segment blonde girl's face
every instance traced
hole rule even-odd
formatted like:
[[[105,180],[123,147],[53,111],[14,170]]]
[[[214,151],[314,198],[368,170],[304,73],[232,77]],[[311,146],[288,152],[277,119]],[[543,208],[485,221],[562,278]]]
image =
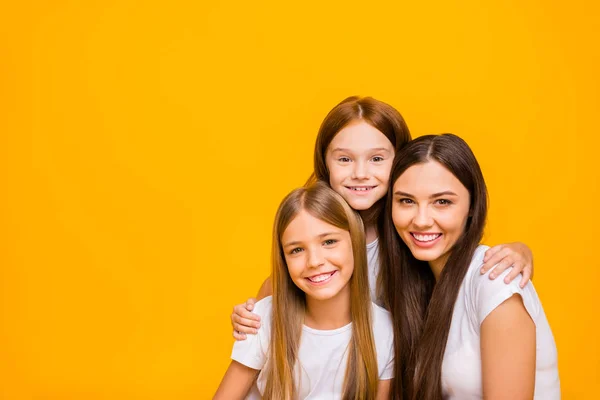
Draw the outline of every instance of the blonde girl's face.
[[[281,241],[289,273],[293,281],[306,295],[318,300],[326,300],[345,294],[349,295],[350,288],[348,284],[354,269],[354,264],[350,233],[327,223],[311,215],[303,210],[291,221],[281,237]]]
[[[351,123],[339,131],[328,146],[325,157],[330,177],[330,186],[343,197],[352,208],[358,211],[368,210],[379,200],[386,195],[389,183],[389,178],[394,156],[394,147],[388,138],[380,131],[363,120],[358,120]]]

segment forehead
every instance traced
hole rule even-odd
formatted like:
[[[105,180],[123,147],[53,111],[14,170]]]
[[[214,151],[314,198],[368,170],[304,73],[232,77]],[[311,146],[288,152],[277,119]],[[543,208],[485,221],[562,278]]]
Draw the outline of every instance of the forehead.
[[[365,121],[359,120],[351,123],[340,130],[333,138],[328,148],[328,152],[338,148],[349,149],[355,151],[367,150],[374,148],[386,148],[393,151],[393,146],[389,139],[380,131]]]
[[[325,233],[337,233],[346,232],[346,231],[319,219],[313,216],[304,210],[303,210],[294,217],[282,234],[282,241],[283,243],[291,241],[309,240]]]
[[[438,193],[446,191],[452,191],[460,195],[468,195],[468,191],[458,179],[445,167],[436,161],[426,161],[428,162],[413,165],[406,170],[394,183],[393,190],[406,192],[417,196],[422,195],[427,196],[434,193]]]

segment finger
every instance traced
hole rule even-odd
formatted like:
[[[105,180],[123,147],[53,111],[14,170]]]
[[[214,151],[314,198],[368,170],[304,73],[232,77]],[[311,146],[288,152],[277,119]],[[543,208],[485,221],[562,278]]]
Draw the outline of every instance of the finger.
[[[532,269],[527,267],[525,267],[522,272],[523,277],[522,278],[519,285],[522,288],[524,288],[532,276]]]
[[[247,305],[245,306],[246,310],[251,311],[253,310],[255,302],[256,302],[255,299],[251,298],[247,300],[245,304]]]
[[[504,248],[504,245],[497,245],[487,250],[484,256],[484,257],[483,261],[486,262],[493,256]]]
[[[257,333],[257,329],[247,326],[236,323],[234,325],[234,330],[240,332],[238,333],[251,334],[255,334]]]
[[[501,274],[514,263],[508,258],[504,258],[501,262],[495,265],[491,272],[489,276],[489,278],[493,280]]]
[[[510,272],[505,276],[504,281],[507,285],[508,284],[514,280],[521,272],[522,268],[522,264],[518,263],[514,263]]]
[[[236,341],[242,341],[246,339],[246,335],[238,332],[234,330],[233,332],[233,336]]]
[[[246,309],[246,304],[241,304],[243,305],[239,305],[235,306],[233,312],[237,315],[243,318],[250,319],[258,321],[260,321],[260,316],[247,310]]]
[[[489,260],[485,262],[481,269],[481,273],[483,274],[492,269],[504,259],[509,255],[510,251],[509,249],[505,248],[491,256]]]
[[[260,328],[260,322],[246,318],[241,317],[238,315],[236,315],[232,317],[232,320],[235,325],[236,324],[247,327],[252,328]]]

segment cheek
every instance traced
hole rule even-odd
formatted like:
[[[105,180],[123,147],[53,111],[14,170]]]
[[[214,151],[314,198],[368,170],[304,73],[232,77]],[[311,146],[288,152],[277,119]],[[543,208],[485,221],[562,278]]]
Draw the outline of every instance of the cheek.
[[[438,217],[438,224],[445,230],[450,233],[461,234],[465,230],[467,215],[467,211],[461,210],[456,210],[456,212],[449,213],[442,215]]]
[[[333,186],[341,181],[343,178],[342,174],[339,167],[334,165],[330,167],[328,165],[329,176],[329,180],[330,186]]]
[[[292,280],[296,280],[298,277],[302,272],[304,268],[304,262],[303,257],[294,257],[292,258],[286,257],[286,262],[288,269],[288,271]]]
[[[389,185],[389,180],[391,172],[392,164],[393,163],[389,162],[381,167],[378,174],[378,178],[383,185],[385,185],[385,186],[386,191]]]
[[[392,219],[398,233],[402,233],[399,231],[407,228],[410,223],[410,213],[406,210],[401,210],[399,206],[394,205],[392,211]]]

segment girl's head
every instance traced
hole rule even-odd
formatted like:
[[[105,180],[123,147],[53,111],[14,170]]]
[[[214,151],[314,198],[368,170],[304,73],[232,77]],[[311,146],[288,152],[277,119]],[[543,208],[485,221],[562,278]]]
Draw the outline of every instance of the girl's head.
[[[353,209],[360,211],[368,210],[387,194],[389,173],[395,153],[410,140],[410,133],[404,120],[398,111],[388,104],[369,97],[362,98],[354,96],[346,99],[331,110],[321,125],[316,142],[314,156],[314,178],[329,183],[331,187],[343,197]]]
[[[290,193],[281,204],[275,220],[273,243],[273,282],[281,288],[283,293],[294,293],[300,298],[307,296],[319,300],[324,300],[343,294],[349,295],[351,286],[357,282],[364,283],[363,275],[367,277],[364,231],[361,219],[347,204],[341,197],[322,182],[318,182],[313,185],[297,189]]]
[[[486,186],[478,162],[467,144],[460,138],[451,134],[423,136],[413,141],[400,152],[394,164],[390,180],[392,200],[391,215],[396,229],[400,237],[416,259],[429,262],[432,267],[440,271],[454,246],[460,241],[472,244],[478,244],[483,234],[487,209],[487,199]]]
[[[371,328],[370,304],[364,229],[361,218],[343,199],[323,181],[294,190],[282,202],[277,212],[274,225],[272,258],[273,304],[272,329],[265,398],[290,399],[294,397],[295,383],[300,377],[294,373],[307,297],[311,297],[311,306],[318,307],[319,302],[336,297],[349,302],[353,328],[349,351],[344,398],[355,398],[354,394],[375,393],[377,385],[377,366]]]
[[[396,155],[390,178],[390,184],[382,227],[382,276],[386,277],[384,289],[395,321],[395,335],[396,385],[400,385],[413,398],[441,399],[441,367],[455,302],[462,282],[478,244],[482,237],[487,213],[487,195],[486,186],[478,162],[467,144],[454,134],[420,136],[408,144]]]

